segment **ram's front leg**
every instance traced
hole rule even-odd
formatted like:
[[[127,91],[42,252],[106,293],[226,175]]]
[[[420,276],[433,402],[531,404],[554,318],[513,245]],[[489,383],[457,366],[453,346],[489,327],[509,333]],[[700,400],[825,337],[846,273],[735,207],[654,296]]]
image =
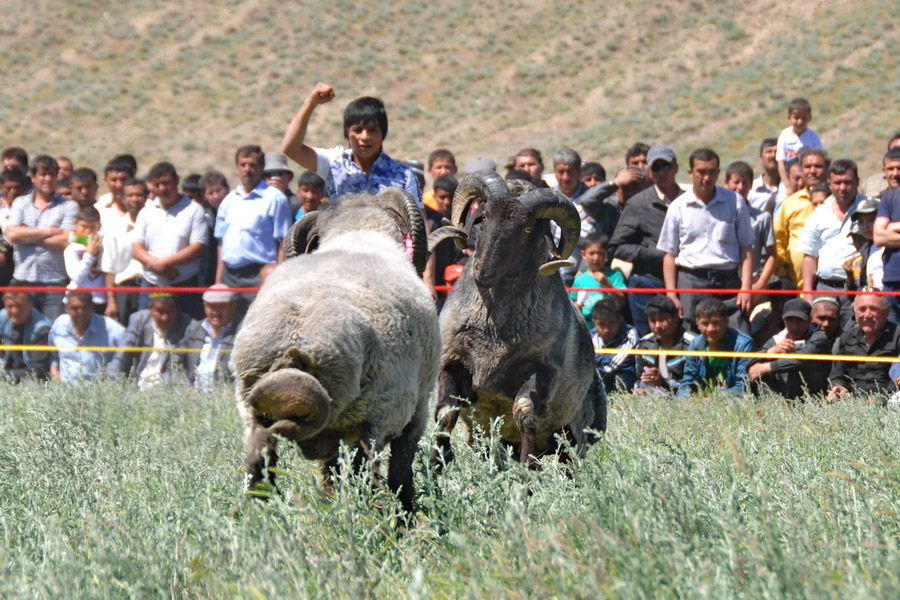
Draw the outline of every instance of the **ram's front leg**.
[[[254,426],[248,434],[246,439],[247,453],[245,482],[246,490],[252,492],[260,482],[268,479],[269,483],[274,484],[275,476],[268,470],[276,466],[278,458],[276,450],[276,441],[268,429],[261,426]]]
[[[440,372],[438,380],[438,400],[435,410],[435,420],[439,429],[435,435],[435,446],[432,453],[432,463],[439,468],[442,462],[450,462],[454,456],[450,442],[450,436],[457,423],[460,405],[459,401],[460,397],[468,398],[471,403],[477,401],[472,387],[472,374],[460,364],[446,365]]]
[[[537,458],[537,451],[536,434],[538,414],[543,411],[549,388],[549,377],[538,372],[531,375],[519,389],[513,404],[513,415],[519,426],[521,435],[520,452],[520,463],[528,465],[533,468],[540,467]]]

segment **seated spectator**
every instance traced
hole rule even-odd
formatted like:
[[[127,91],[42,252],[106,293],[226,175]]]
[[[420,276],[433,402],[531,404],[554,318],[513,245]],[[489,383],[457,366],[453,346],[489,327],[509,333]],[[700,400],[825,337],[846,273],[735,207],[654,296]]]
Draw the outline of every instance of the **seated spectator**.
[[[627,350],[635,348],[638,340],[636,330],[624,322],[619,305],[615,300],[608,298],[594,304],[590,316],[595,329],[592,339],[595,349],[612,348]],[[604,385],[608,391],[630,391],[634,386],[636,377],[634,356],[626,353],[610,354],[601,353],[596,355],[597,368]]]
[[[812,303],[811,320],[812,324],[825,333],[833,346],[841,332],[840,326],[839,305],[837,301],[832,297],[828,296],[818,296]]]
[[[5,346],[14,345],[28,345],[47,346],[52,322],[34,308],[32,296],[24,292],[6,292],[3,297],[4,308],[0,313],[0,344]],[[47,350],[2,350],[2,368],[4,377],[16,383],[25,378],[32,377],[39,380],[47,379],[49,375],[51,353]]]
[[[683,378],[677,394],[681,398],[706,389],[721,387],[734,394],[740,394],[745,391],[750,359],[746,357],[730,358],[721,357],[689,356],[685,364]],[[754,352],[753,341],[749,336],[728,326],[729,312],[724,302],[716,298],[706,298],[696,305],[696,319],[700,334],[691,343],[688,350],[732,352]]]
[[[110,367],[115,351],[79,350],[83,347],[123,347],[125,340],[125,329],[117,322],[107,317],[94,313],[92,309],[92,295],[88,292],[73,291],[68,293],[65,303],[66,312],[55,320],[51,329],[49,339],[50,345],[60,347],[51,357],[50,373],[54,381],[73,382],[92,381],[103,373],[114,374]]]
[[[323,202],[327,202],[327,198],[325,192],[325,181],[313,171],[305,171],[298,181],[298,187],[297,194],[300,199],[300,209],[292,216],[295,220],[312,211],[316,211]]]
[[[189,380],[194,387],[203,391],[209,391],[217,381],[233,382],[233,377],[229,363],[229,353],[233,347],[238,324],[234,320],[236,308],[235,295],[223,284],[216,284],[202,295],[204,311],[207,317],[201,321],[193,321],[186,330],[179,348],[202,349],[202,352],[180,353],[178,359]]]
[[[696,334],[685,331],[674,304],[666,295],[659,294],[647,302],[645,309],[650,332],[640,339],[637,349],[687,351]],[[674,392],[678,390],[683,375],[684,365],[687,357],[679,355],[674,356],[662,355],[641,355],[637,357],[637,370],[639,378],[635,392],[640,395],[652,391]]]
[[[805,360],[781,358],[773,360],[754,359],[749,368],[749,380],[753,382],[760,381],[777,393],[789,399],[800,398],[806,390],[810,394],[820,394],[827,389],[827,379],[831,366],[829,361]],[[762,348],[762,352],[782,354],[798,353],[811,354],[829,354],[832,346],[827,334],[811,324],[811,307],[804,299],[794,298],[785,303],[783,314],[784,329],[767,341]]]
[[[104,288],[104,277],[100,267],[100,257],[102,250],[102,240],[99,234],[100,228],[100,213],[92,206],[87,206],[80,209],[75,218],[74,224],[75,230],[68,245],[63,253],[67,273],[70,279],[68,289],[87,288]],[[94,311],[100,314],[104,314],[106,307],[106,291],[92,291]]]
[[[174,294],[162,292],[150,293],[149,308],[135,313],[131,316],[125,336],[123,348],[153,348],[153,351],[145,350],[140,353],[121,351],[114,358],[115,365],[110,370],[137,377],[139,389],[145,390],[171,380],[173,360],[171,350],[179,345],[191,320],[188,315],[179,311]]]
[[[836,355],[853,355],[863,357],[883,356],[896,357],[900,354],[900,327],[888,321],[889,305],[887,297],[870,294],[861,294],[856,297],[853,305],[857,324],[848,326],[835,343],[832,353]],[[857,361],[834,360],[830,374],[831,388],[826,400],[830,403],[850,392],[859,391],[866,394],[891,393],[897,390],[894,377],[890,374],[891,364],[863,360]]]
[[[609,256],[608,249],[609,238],[601,232],[593,232],[584,239],[581,257],[588,267],[586,271],[574,279],[573,288],[593,288],[600,287],[625,289],[627,285],[624,277],[620,271],[609,268],[608,263]],[[625,303],[624,293],[612,293],[592,291],[573,291],[570,296],[581,312],[586,321],[590,322],[592,308],[600,300],[611,297],[622,307]]]

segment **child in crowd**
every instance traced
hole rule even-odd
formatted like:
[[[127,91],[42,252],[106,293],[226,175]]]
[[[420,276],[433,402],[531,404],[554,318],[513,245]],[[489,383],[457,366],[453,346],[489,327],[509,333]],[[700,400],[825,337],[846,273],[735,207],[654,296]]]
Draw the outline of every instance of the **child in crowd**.
[[[601,232],[594,232],[586,236],[581,254],[582,259],[587,266],[587,270],[574,279],[573,288],[593,288],[600,287],[625,289],[627,285],[624,277],[620,271],[611,269],[606,265],[609,257],[608,248],[609,239],[607,235]],[[620,305],[624,305],[625,301],[624,293],[610,293],[591,291],[572,291],[571,297],[585,319],[590,324],[592,309],[597,302],[605,298],[612,297]]]
[[[820,182],[810,188],[810,197],[813,207],[817,207],[823,203],[831,194],[831,192],[827,182]]]
[[[597,162],[587,162],[582,167],[581,181],[589,188],[596,186],[606,181],[606,174],[605,170],[601,164]]]
[[[79,168],[73,172],[71,177],[72,181],[72,198],[80,207],[93,206],[97,203],[97,196],[98,186],[96,173],[91,168]]]
[[[317,210],[322,203],[327,201],[325,190],[325,181],[313,171],[305,171],[298,181],[298,185],[297,194],[301,202],[300,208],[294,216],[295,220],[310,212]]]
[[[767,211],[761,211],[754,208],[747,202],[754,236],[753,251],[754,266],[753,275],[753,290],[760,290],[765,289],[774,271],[776,262],[776,247],[773,226],[772,214]],[[732,163],[727,167],[725,177],[725,187],[737,193],[746,201],[753,182],[753,170],[747,162],[737,161]]]
[[[328,149],[309,146],[305,142],[309,120],[316,107],[331,101],[334,97],[334,90],[329,84],[318,83],[303,103],[289,125],[283,141],[283,150],[286,155],[305,168],[314,171],[325,180],[327,195],[332,199],[347,193],[365,192],[376,193],[388,187],[400,187],[405,189],[420,203],[422,195],[417,178],[410,167],[390,158],[383,149],[383,142],[388,132],[388,120],[384,104],[379,98],[363,97],[350,102],[344,110],[343,132],[350,148],[339,146]]]
[[[202,175],[194,173],[189,175],[182,180],[181,185],[182,194],[186,196],[191,200],[205,207],[206,205],[203,195],[203,191],[199,183]]]
[[[198,183],[202,190],[204,201],[204,205],[210,209],[215,213],[224,199],[230,191],[226,177],[220,171],[212,170],[205,173],[200,179]]]
[[[645,310],[651,332],[640,339],[637,348],[652,350],[687,350],[696,335],[685,330],[674,303],[666,295],[660,294],[648,301]],[[635,392],[641,394],[653,391],[661,391],[673,393],[678,390],[683,375],[685,356],[669,356],[664,355],[639,355],[636,360],[637,372],[639,378]]]
[[[780,176],[787,186],[786,195],[791,195],[799,189],[788,179],[787,161],[799,157],[801,151],[805,148],[814,148],[823,149],[821,139],[808,125],[813,117],[810,103],[805,98],[795,98],[788,104],[788,120],[791,126],[784,129],[778,137],[776,153],[776,159]]]
[[[429,178],[435,183],[439,178],[448,175],[456,175],[457,171],[457,167],[455,157],[451,151],[441,148],[430,153],[427,160],[427,167],[426,172]],[[423,193],[423,202],[425,206],[437,211],[439,209],[435,200],[435,190],[433,189]]]
[[[74,231],[64,252],[64,258],[66,271],[70,279],[69,289],[97,287],[104,287],[104,275],[100,267],[100,257],[102,249],[102,239],[99,234],[100,228],[100,214],[98,210],[91,206],[79,208],[74,221]],[[103,315],[106,308],[107,299],[104,291],[93,291],[91,294],[95,313]]]
[[[619,304],[611,298],[605,298],[595,303],[591,310],[590,317],[595,329],[592,339],[595,349],[614,348],[622,350],[630,350],[636,347],[638,338],[636,330],[624,322]],[[599,352],[596,356],[597,369],[607,391],[630,391],[634,387],[636,379],[635,356],[626,353],[608,354]]]
[[[745,357],[733,358],[706,356],[689,356],[685,362],[683,378],[677,394],[681,398],[708,388],[723,387],[729,392],[739,394],[747,391],[747,379],[750,359]],[[690,345],[689,350],[732,352],[754,352],[753,340],[747,335],[735,329],[728,327],[728,309],[723,301],[717,298],[705,298],[696,307],[696,322],[701,335],[696,336]]]
[[[434,181],[433,188],[434,199],[438,209],[434,211],[426,205],[425,214],[429,227],[433,231],[441,227],[443,217],[450,219],[452,200],[459,182],[454,175],[450,174],[441,177]],[[434,252],[434,275],[435,285],[447,285],[446,271],[449,266],[459,264],[465,257],[465,253],[452,243],[446,243],[438,246]],[[436,301],[439,312],[447,297],[447,292],[438,292]]]
[[[65,178],[57,180],[56,188],[56,192],[61,196],[67,200],[74,200],[73,193],[73,188],[72,181],[71,177],[65,177]]]

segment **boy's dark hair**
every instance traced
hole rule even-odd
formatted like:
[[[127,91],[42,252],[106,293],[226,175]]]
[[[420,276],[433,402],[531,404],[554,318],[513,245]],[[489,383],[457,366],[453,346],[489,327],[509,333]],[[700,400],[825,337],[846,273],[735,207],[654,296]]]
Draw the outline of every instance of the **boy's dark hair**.
[[[25,172],[21,169],[17,167],[12,167],[0,173],[0,183],[3,183],[7,181],[15,181],[26,188],[30,182]]]
[[[773,138],[765,138],[761,143],[759,150],[759,155],[761,156],[765,149],[773,146],[777,146],[777,138]]]
[[[129,155],[120,155],[115,157],[106,164],[104,171],[104,177],[111,171],[123,172],[127,174],[128,177],[134,177],[136,173],[136,162],[133,156]]]
[[[826,182],[820,182],[810,188],[810,194],[817,192],[823,192],[830,196],[830,188]]]
[[[725,175],[726,183],[731,176],[731,175],[736,174],[752,182],[753,178],[753,171],[751,166],[747,163],[743,161],[735,161],[728,165]]]
[[[891,146],[895,141],[900,140],[900,130],[896,130],[892,135],[887,145],[889,151]]]
[[[166,161],[162,161],[153,165],[149,171],[148,178],[150,180],[156,179],[170,174],[174,179],[178,177],[175,166],[170,162]]]
[[[832,174],[844,175],[848,172],[852,172],[856,180],[859,181],[858,169],[856,163],[849,159],[840,159],[833,162],[828,168],[827,174],[828,178]]]
[[[798,97],[791,100],[788,106],[788,112],[789,116],[792,112],[803,111],[807,112],[811,115],[811,105],[809,101],[802,97]]]
[[[345,138],[349,138],[349,130],[351,126],[358,124],[366,126],[376,125],[380,128],[383,138],[387,138],[388,128],[388,120],[384,104],[380,99],[367,96],[356,99],[348,104],[345,109],[343,119],[343,129]]]
[[[530,175],[524,171],[515,169],[510,169],[507,174],[505,178],[507,181],[516,180],[520,180],[525,181],[532,182],[532,179]]]
[[[194,173],[187,176],[181,181],[181,185],[182,193],[187,196],[194,195],[202,196],[203,190],[199,183],[201,176],[202,175]]]
[[[888,151],[885,155],[884,154],[883,163],[889,160],[900,160],[900,148],[896,148]]]
[[[458,184],[458,180],[454,175],[448,174],[436,179],[433,185],[433,189],[440,189],[446,191],[451,195],[455,194]]]
[[[658,294],[649,300],[645,307],[645,314],[648,319],[652,319],[661,316],[677,316],[677,309],[673,301],[663,294]]]
[[[595,303],[590,312],[590,317],[592,321],[608,318],[622,319],[621,310],[618,303],[613,298],[604,298]]]
[[[101,216],[98,210],[92,206],[84,206],[79,209],[74,218],[75,221],[82,220],[80,221],[100,222]]]
[[[539,164],[543,165],[543,159],[541,154],[539,150],[532,148],[527,148],[518,152],[515,157],[524,156],[528,156],[536,159]]]
[[[785,169],[789,173],[792,168],[796,166],[796,167],[801,168],[801,163],[799,158],[792,158],[786,162]]]
[[[98,181],[96,172],[91,169],[86,167],[76,169],[71,176],[72,180],[84,181],[88,181],[94,183]]]
[[[306,186],[311,187],[324,194],[325,192],[325,181],[316,172],[307,170],[300,177],[298,181],[298,186]]]
[[[695,312],[698,319],[702,317],[722,316],[727,319],[728,317],[728,309],[724,302],[717,298],[706,298],[696,305]]]
[[[592,175],[597,177],[601,180],[606,180],[606,172],[603,166],[598,162],[588,162],[583,165],[582,170],[582,177]]]
[[[609,237],[601,231],[594,231],[583,238],[582,248],[586,248],[591,245],[599,245],[605,249],[608,247]]]
[[[808,147],[804,147],[801,151],[797,159],[802,167],[803,160],[808,156],[821,156],[825,161],[826,165],[826,169],[830,167],[831,159],[827,152],[823,149]]]
[[[23,148],[17,147],[8,147],[3,150],[0,160],[12,159],[16,160],[23,165],[23,170],[28,170],[29,158],[27,153]]]
[[[456,164],[455,157],[452,152],[447,149],[441,148],[430,153],[427,159],[427,168],[430,170],[435,162],[439,160],[448,160],[455,166]]]
[[[628,165],[630,159],[635,156],[644,155],[648,154],[650,147],[648,144],[638,141],[628,148],[625,153],[625,164]]]
[[[210,186],[218,184],[221,185],[227,189],[229,189],[228,183],[226,177],[220,172],[216,170],[210,170],[201,176],[198,183],[203,190]]]
[[[140,185],[142,188],[145,195],[148,193],[148,189],[147,184],[144,180],[132,177],[126,180],[123,185],[123,189],[130,186]]]
[[[48,155],[40,155],[32,161],[30,168],[30,174],[35,175],[38,169],[42,169],[54,175],[58,174],[58,165],[55,159]]]
[[[260,166],[264,166],[265,162],[265,156],[262,148],[258,145],[243,145],[236,150],[234,157],[235,164],[237,164],[238,159],[241,157],[246,157],[256,153],[258,161]]]
[[[72,185],[72,177],[70,176],[57,181],[56,185],[57,189],[61,187],[71,187]]]
[[[721,166],[720,158],[716,152],[709,148],[699,148],[692,152],[689,157],[689,167],[692,169],[696,160],[698,160],[706,162],[714,160],[716,161],[717,168]]]

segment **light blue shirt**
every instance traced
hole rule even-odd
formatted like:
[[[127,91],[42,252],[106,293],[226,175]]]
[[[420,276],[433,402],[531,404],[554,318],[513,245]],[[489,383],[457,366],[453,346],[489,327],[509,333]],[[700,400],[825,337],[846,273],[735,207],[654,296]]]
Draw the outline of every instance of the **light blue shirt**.
[[[247,194],[241,184],[229,193],[223,200],[217,212],[214,233],[215,237],[221,240],[222,261],[230,268],[238,268],[254,264],[277,263],[279,241],[285,237],[292,223],[290,204],[284,194],[278,189],[261,182]]]
[[[61,382],[91,381],[102,371],[109,373],[108,366],[114,355],[113,351],[103,352],[74,350],[79,347],[121,347],[125,345],[125,328],[113,319],[96,314],[92,314],[91,322],[81,339],[77,338],[71,318],[68,314],[63,314],[56,319],[50,331],[49,344],[62,348],[52,353],[51,364],[59,365]]]
[[[397,187],[405,189],[415,198],[421,208],[422,191],[419,187],[418,180],[410,167],[392,159],[382,150],[372,166],[368,178],[354,161],[351,150],[339,145],[331,149],[315,148],[317,156],[317,174],[325,180],[327,196],[333,199],[343,194],[365,192],[374,194],[388,187]]]

